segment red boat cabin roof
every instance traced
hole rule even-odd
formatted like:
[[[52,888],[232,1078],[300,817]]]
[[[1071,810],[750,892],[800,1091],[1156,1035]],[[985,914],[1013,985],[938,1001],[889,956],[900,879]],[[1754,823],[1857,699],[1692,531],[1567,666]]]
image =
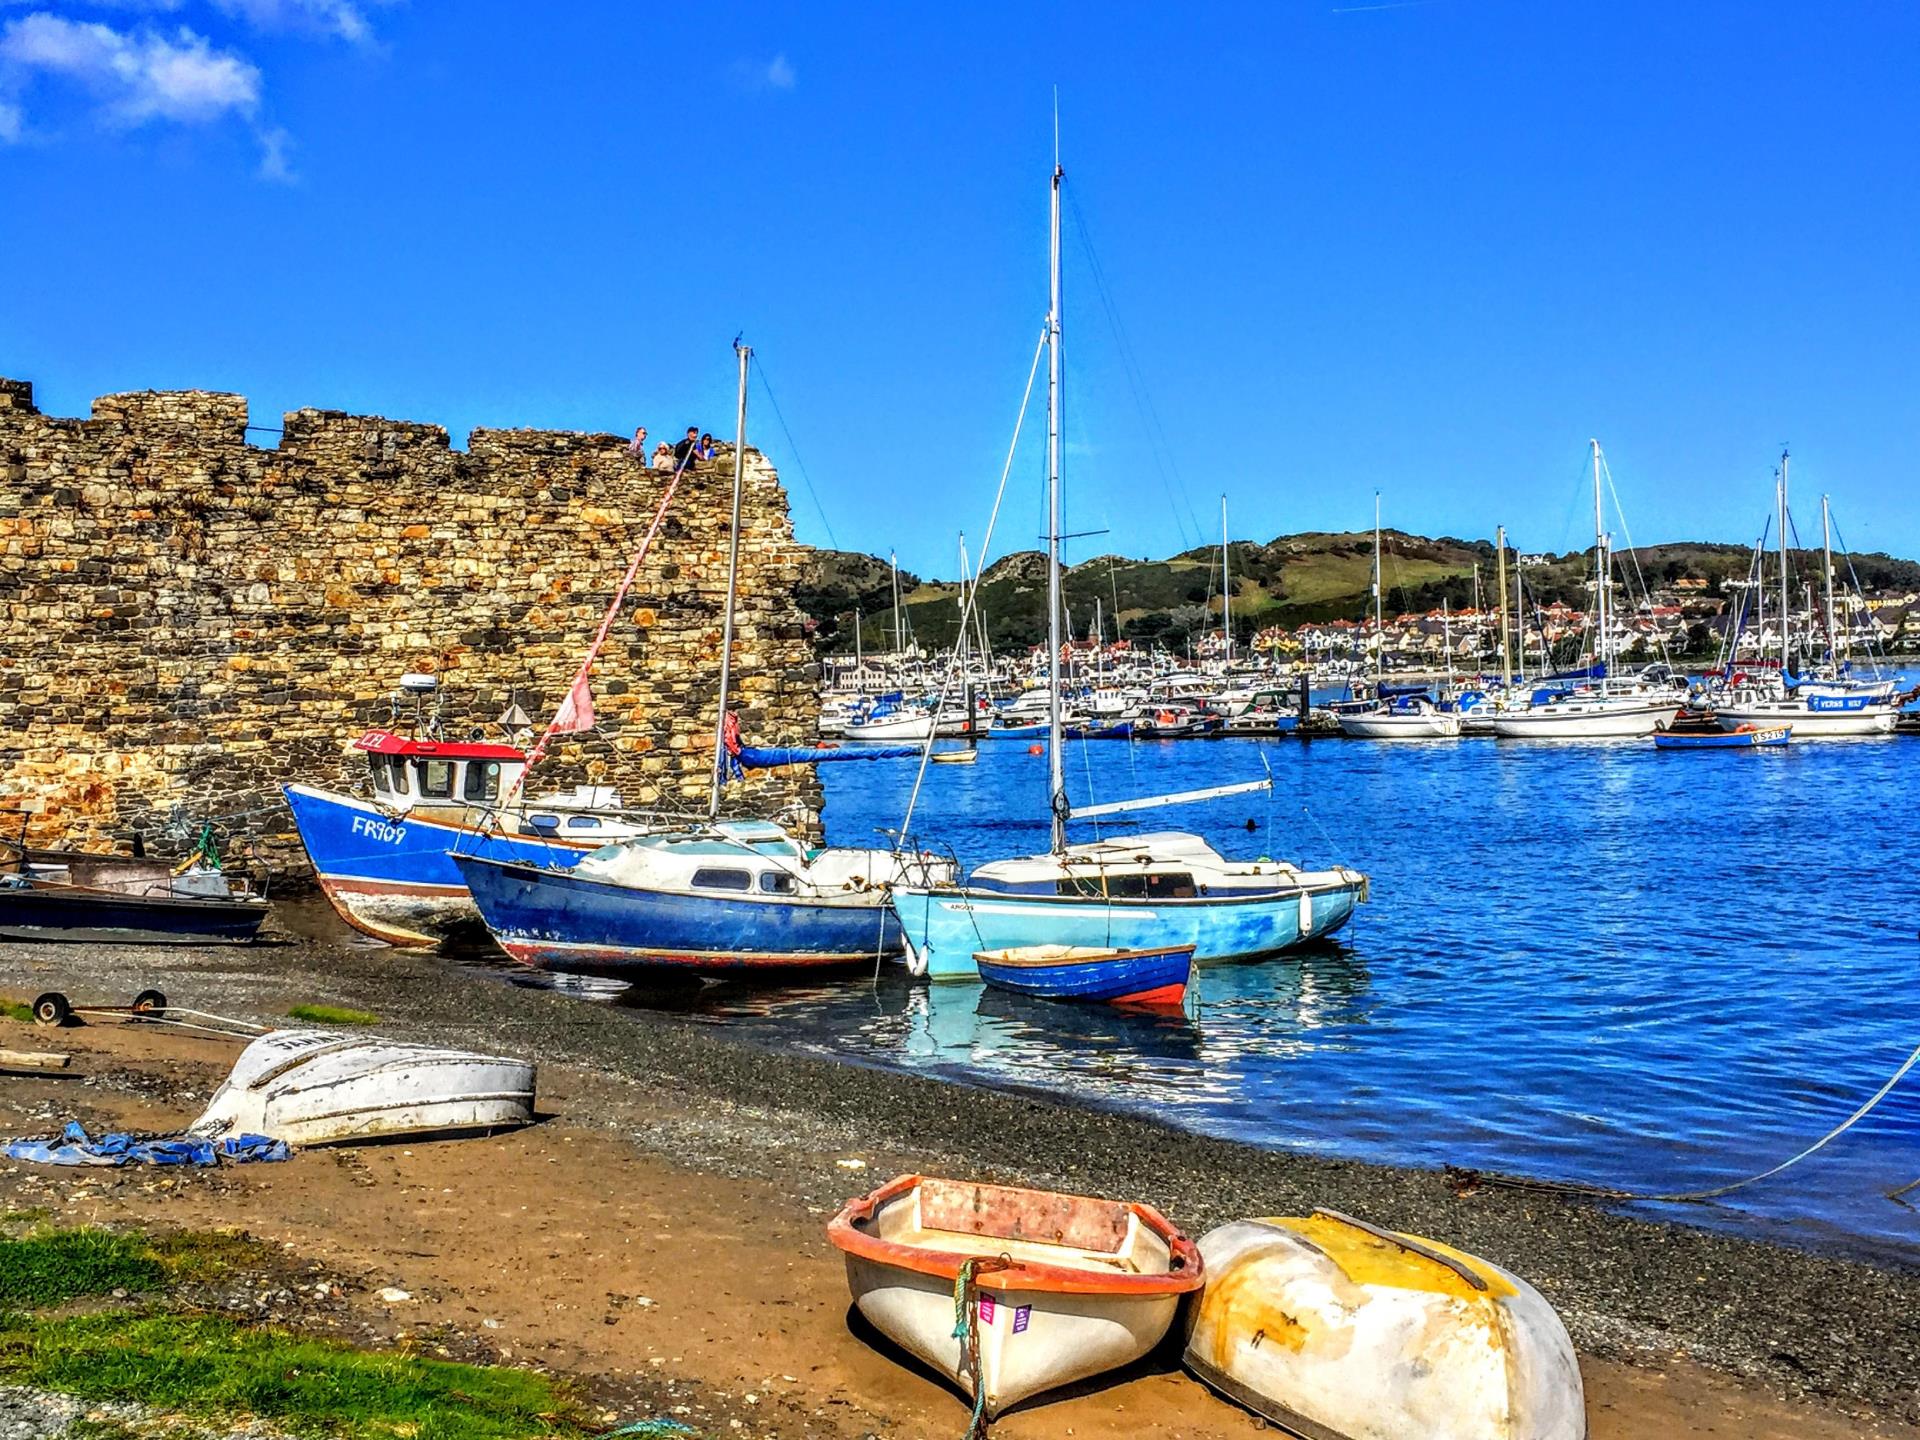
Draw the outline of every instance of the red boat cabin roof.
[[[375,728],[364,733],[353,742],[354,747],[374,754],[409,757],[429,757],[451,759],[486,759],[524,761],[526,757],[523,751],[511,746],[486,743],[469,743],[426,740],[403,736]]]

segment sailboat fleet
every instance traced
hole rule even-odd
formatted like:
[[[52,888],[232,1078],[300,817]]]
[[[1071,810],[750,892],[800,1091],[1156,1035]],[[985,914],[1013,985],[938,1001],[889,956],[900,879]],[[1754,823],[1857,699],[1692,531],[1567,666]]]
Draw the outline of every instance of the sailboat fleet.
[[[423,710],[432,677],[407,677],[415,721],[362,735],[371,795],[291,784],[286,795],[324,891],[348,923],[392,944],[433,944],[476,920],[517,960],[552,971],[638,978],[663,974],[790,973],[903,959],[910,974],[935,981],[1013,974],[1030,988],[1038,975],[1071,971],[1079,991],[1127,992],[1137,981],[1092,982],[1152,955],[1207,965],[1269,957],[1337,933],[1370,896],[1367,876],[1343,865],[1229,856],[1195,832],[1114,829],[1122,815],[1272,790],[1270,774],[1173,794],[1073,802],[1063,760],[1068,741],[1327,732],[1366,741],[1659,740],[1676,748],[1776,748],[1790,737],[1888,735],[1905,700],[1890,677],[1857,671],[1836,626],[1832,519],[1822,498],[1823,607],[1795,616],[1789,567],[1788,457],[1776,474],[1777,574],[1765,578],[1765,534],[1718,672],[1691,688],[1669,665],[1625,671],[1616,642],[1616,553],[1606,521],[1607,478],[1599,441],[1590,441],[1594,526],[1591,642],[1577,669],[1535,671],[1512,643],[1527,604],[1519,567],[1509,594],[1505,530],[1497,543],[1500,679],[1437,686],[1390,683],[1386,669],[1381,500],[1374,496],[1371,684],[1309,716],[1307,684],[1234,664],[1232,556],[1225,498],[1221,498],[1221,665],[1204,686],[1193,672],[1071,675],[1063,623],[1061,201],[1064,172],[1056,160],[1050,179],[1048,303],[1040,347],[1046,357],[1047,632],[1045,675],[1010,702],[988,698],[985,628],[975,610],[985,551],[962,584],[961,640],[930,694],[909,699],[904,668],[896,692],[847,696],[823,705],[822,732],[851,743],[767,752],[742,748],[729,709],[751,348],[736,342],[739,394],[727,593],[715,699],[714,765],[704,816],[632,812],[606,787],[527,795],[524,781],[554,735],[592,727],[588,673],[646,552],[636,554],[565,701],[535,747],[444,739]],[[814,846],[804,825],[722,815],[726,781],[743,767],[891,757],[971,764],[983,738],[1022,740],[1046,754],[1045,850],[992,856],[963,868],[950,850],[910,840],[918,780],[894,844],[878,847]],[[1749,621],[1778,659],[1744,667],[1736,661]],[[893,568],[895,650],[907,654],[897,562]],[[1768,631],[1765,596],[1776,578],[1778,599]],[[1105,618],[1097,605],[1091,631],[1099,654]]]

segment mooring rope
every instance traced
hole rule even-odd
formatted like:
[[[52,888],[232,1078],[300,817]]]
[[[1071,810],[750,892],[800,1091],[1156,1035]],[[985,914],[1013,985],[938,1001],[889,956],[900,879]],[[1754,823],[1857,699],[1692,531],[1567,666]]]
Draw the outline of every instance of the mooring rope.
[[[1446,1173],[1455,1184],[1486,1184],[1505,1188],[1538,1190],[1585,1195],[1597,1198],[1660,1203],[1696,1203],[1720,1198],[1777,1175],[1815,1154],[1871,1112],[1920,1061],[1920,1047],[1915,1048],[1887,1081],[1869,1099],[1825,1135],[1790,1158],[1766,1170],[1723,1185],[1695,1191],[1671,1193],[1654,1193],[1567,1181],[1548,1181],[1480,1172],[1462,1167],[1447,1167]]]

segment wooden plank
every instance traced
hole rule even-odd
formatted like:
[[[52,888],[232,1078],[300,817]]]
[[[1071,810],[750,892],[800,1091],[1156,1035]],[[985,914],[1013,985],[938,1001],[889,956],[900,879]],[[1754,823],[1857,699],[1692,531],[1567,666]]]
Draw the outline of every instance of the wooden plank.
[[[53,1052],[37,1052],[0,1049],[0,1069],[39,1071],[66,1069],[72,1058],[69,1054]]]

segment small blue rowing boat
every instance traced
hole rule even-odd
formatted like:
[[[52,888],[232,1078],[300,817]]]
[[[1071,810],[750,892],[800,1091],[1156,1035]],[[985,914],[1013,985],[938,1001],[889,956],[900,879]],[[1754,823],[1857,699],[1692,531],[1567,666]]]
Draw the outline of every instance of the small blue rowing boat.
[[[1656,748],[1667,750],[1745,749],[1786,746],[1791,737],[1792,727],[1783,725],[1763,727],[1743,725],[1735,730],[1656,732],[1653,737]]]
[[[975,953],[980,977],[987,985],[1017,993],[1049,999],[1167,1007],[1182,1007],[1192,968],[1195,947],[1188,945],[1148,950],[1125,950],[1052,944],[1025,946]]]

